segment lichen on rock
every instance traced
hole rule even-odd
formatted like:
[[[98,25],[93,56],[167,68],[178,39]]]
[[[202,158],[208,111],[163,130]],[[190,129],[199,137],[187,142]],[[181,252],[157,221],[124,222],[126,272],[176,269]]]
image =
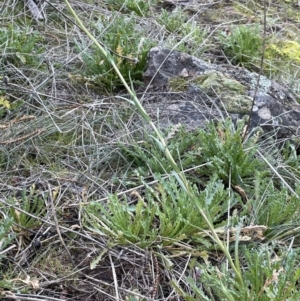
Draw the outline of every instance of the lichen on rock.
[[[288,90],[269,78],[247,70],[243,68],[225,64],[211,64],[193,56],[172,50],[156,47],[150,50],[148,66],[144,74],[144,80],[148,91],[152,90],[153,94],[145,107],[150,116],[157,119],[161,127],[182,123],[190,130],[205,127],[208,120],[223,120],[225,115],[235,120],[247,117],[251,114],[249,132],[259,126],[266,132],[275,131],[278,138],[289,137],[295,133],[299,133],[300,123],[300,106],[295,98]],[[253,109],[251,109],[253,99],[255,100]],[[258,78],[259,83],[257,88]]]
[[[201,89],[208,97],[220,99],[221,103],[224,107],[227,112],[231,113],[235,113],[244,114],[250,111],[252,102],[252,98],[246,95],[245,86],[240,83],[236,80],[226,76],[226,75],[216,70],[208,70],[201,74],[196,76],[192,78],[174,77],[169,80],[169,86],[172,91],[178,92],[182,92],[186,90],[189,85],[195,85]]]

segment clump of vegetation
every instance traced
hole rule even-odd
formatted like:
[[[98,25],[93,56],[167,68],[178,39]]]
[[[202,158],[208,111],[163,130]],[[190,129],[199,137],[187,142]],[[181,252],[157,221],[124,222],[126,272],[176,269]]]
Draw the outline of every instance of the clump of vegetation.
[[[230,34],[223,33],[218,37],[221,43],[225,53],[234,64],[238,64],[246,67],[250,67],[257,64],[259,59],[262,52],[262,38],[258,27],[248,26],[242,25],[234,28]]]
[[[244,247],[240,250],[244,257],[243,264],[246,268],[243,274],[242,284],[238,282],[236,278],[231,276],[225,264],[220,264],[220,267],[215,267],[206,262],[206,264],[198,264],[195,260],[191,262],[190,269],[191,273],[187,280],[188,284],[192,287],[192,294],[186,293],[180,284],[173,282],[174,288],[179,291],[184,300],[194,301],[199,300],[239,300],[239,298],[246,300],[270,301],[291,300],[295,301],[299,299],[300,293],[298,289],[298,285],[300,274],[300,270],[292,268],[296,265],[297,256],[295,251],[287,249],[280,251],[276,250],[276,246],[272,244],[268,246],[256,247]]]
[[[200,129],[194,132],[188,132],[183,128],[179,129],[168,141],[168,146],[173,157],[178,165],[184,170],[197,166],[204,165],[197,171],[201,174],[211,176],[216,174],[218,179],[222,179],[226,183],[230,178],[233,184],[239,185],[248,178],[253,176],[254,171],[264,169],[263,164],[257,159],[255,155],[258,145],[255,144],[257,137],[253,137],[244,144],[242,140],[242,132],[245,124],[241,119],[235,126],[229,118],[223,123],[219,123],[217,126],[213,123],[208,124],[207,129]],[[168,164],[167,159],[161,157],[161,149],[151,141],[145,141],[143,145],[139,144],[133,145],[129,147],[124,147],[124,151],[130,155],[128,160],[132,160],[138,168],[139,172],[142,176],[147,176],[150,174],[164,174],[172,171],[172,166]]]
[[[6,98],[4,93],[3,93],[4,95],[1,95],[0,93],[0,119],[11,107],[11,105],[8,99]]]
[[[33,67],[38,67],[42,60],[41,54],[45,51],[44,41],[44,37],[37,31],[33,31],[29,27],[25,29],[11,25],[0,29],[0,49],[2,54],[0,60],[3,65],[12,64],[16,67],[19,68],[25,65]]]
[[[6,212],[5,211],[1,205],[0,210],[0,274],[1,272],[0,281],[0,294],[3,289],[13,289],[13,285],[11,280],[12,276],[9,272],[7,268],[7,264],[5,264],[5,261],[11,245],[16,236],[16,235],[12,228],[13,224],[13,218]],[[6,274],[8,274],[8,276],[6,279]],[[12,247],[15,248],[15,246]]]
[[[146,65],[148,52],[151,46],[151,42],[144,36],[143,30],[138,29],[137,22],[135,15],[131,13],[130,17],[116,14],[107,19],[101,18],[94,26],[98,36],[104,44],[108,52],[108,58],[105,58],[96,46],[88,44],[84,37],[81,41],[77,41],[77,45],[80,51],[81,58],[85,64],[83,71],[84,76],[81,80],[100,87],[106,88],[110,91],[122,87],[123,85],[116,72],[112,67],[110,62],[113,60],[126,81],[129,83],[140,84],[142,79],[142,75]]]
[[[10,230],[13,223],[13,219],[2,212],[1,213],[1,217],[0,222],[1,220],[0,231],[0,268],[2,265],[2,261],[6,256],[5,248],[11,243],[15,236],[14,232]],[[1,267],[0,271],[2,269]]]
[[[188,241],[191,243],[201,242],[207,247],[212,244],[201,237],[200,230],[207,228],[206,221],[200,216],[193,203],[195,201],[209,213],[211,219],[216,223],[219,219],[227,210],[227,205],[224,201],[229,193],[224,189],[224,185],[215,179],[207,185],[206,189],[200,192],[193,185],[196,200],[192,200],[188,194],[178,185],[177,180],[173,177],[169,179],[164,179],[160,176],[158,176],[159,183],[153,187],[148,186],[143,197],[137,194],[138,200],[131,205],[126,197],[122,199],[116,196],[111,196],[108,204],[103,204],[96,202],[92,202],[83,209],[85,225],[92,232],[105,234],[116,242],[122,244],[129,244],[133,243],[143,248],[158,245],[165,246],[184,241]]]
[[[180,51],[184,51],[192,54],[196,56],[200,56],[205,51],[206,47],[203,43],[206,35],[206,30],[200,28],[194,20],[190,19],[187,13],[179,7],[170,12],[165,9],[161,9],[160,15],[157,18],[158,23],[165,28],[168,33],[168,46],[173,47],[177,45],[176,49]]]
[[[292,61],[296,63],[300,63],[300,45],[298,42],[294,41],[283,41],[280,43],[281,45],[270,44],[267,50],[267,52],[269,47],[272,53],[273,50],[274,52],[274,54],[284,58],[290,61]]]
[[[158,22],[162,25],[165,26],[166,30],[170,33],[176,33],[178,34],[185,30],[185,25],[187,21],[187,16],[181,8],[177,8],[171,13],[168,11],[164,9],[161,10],[161,13],[158,18]]]
[[[27,213],[31,214],[35,216],[42,218],[45,211],[45,203],[41,196],[40,197],[36,191],[34,184],[28,192],[24,189],[20,198],[15,197],[8,200],[16,206],[10,208],[10,215],[14,221],[14,231],[17,233],[25,230],[29,230],[39,226],[40,225],[40,221],[33,217],[28,215]],[[20,211],[15,207],[18,207],[22,210]]]
[[[154,1],[150,0],[142,1],[144,0],[105,0],[105,1],[111,9],[118,11],[121,11],[125,13],[132,12],[136,13],[139,16],[143,16],[147,14],[150,8],[150,7],[154,5]]]

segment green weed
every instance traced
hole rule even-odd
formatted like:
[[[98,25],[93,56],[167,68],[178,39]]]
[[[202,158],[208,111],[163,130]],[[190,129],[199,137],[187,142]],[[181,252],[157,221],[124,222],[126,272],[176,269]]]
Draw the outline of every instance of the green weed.
[[[1,262],[4,257],[5,259],[5,252],[3,253],[1,252],[5,250],[5,249],[11,242],[14,239],[15,235],[12,230],[11,227],[13,223],[13,219],[9,216],[6,216],[6,214],[2,212],[0,212],[1,213],[1,217],[0,222],[1,220],[0,229],[0,265],[1,267]],[[1,289],[1,284],[0,287]]]
[[[298,179],[300,176],[300,157],[297,153],[297,144],[298,142],[298,148],[300,147],[299,140],[294,142],[296,142],[297,143],[287,143],[284,148],[282,152],[283,152],[282,157],[282,163],[279,167],[280,174],[291,184],[289,185],[294,185],[295,181],[293,179],[292,175],[297,177]]]
[[[13,218],[8,214],[8,215],[4,212],[2,208],[1,207],[0,216],[0,292],[4,289],[12,289],[13,285],[11,281],[10,280],[11,276],[9,272],[8,270],[7,272],[7,266],[4,262],[7,256],[6,248],[11,244],[16,235],[12,229],[13,222]],[[6,274],[8,274],[8,279],[6,279]]]
[[[106,59],[98,48],[92,45],[89,47],[83,39],[76,42],[82,58],[85,64],[83,72],[84,76],[83,80],[91,84],[112,90],[122,87],[123,85],[116,72],[111,66],[110,61],[114,61],[126,81],[135,84],[141,84],[143,72],[146,66],[148,50],[152,47],[148,39],[144,37],[143,31],[137,28],[137,23],[136,18],[133,14],[129,17],[120,15],[114,15],[107,20],[103,18],[102,20],[95,24],[95,28],[109,53],[108,59]]]
[[[231,34],[220,34],[219,38],[225,53],[234,64],[238,64],[242,65],[246,67],[250,67],[258,63],[262,49],[262,38],[259,32],[259,28],[257,27],[242,25],[243,26],[238,26],[232,30]]]
[[[236,125],[229,119],[226,119],[225,122],[219,122],[216,127],[213,123],[209,123],[207,130],[200,130],[199,137],[202,159],[205,162],[211,161],[211,164],[203,167],[203,172],[210,174],[216,174],[219,179],[221,179],[227,183],[230,180],[233,185],[241,185],[248,178],[253,178],[254,171],[258,170],[265,171],[265,165],[255,156],[258,146],[257,141],[257,137],[254,136],[243,143],[242,134],[245,125],[244,121],[239,120]]]
[[[184,25],[187,20],[187,16],[183,11],[181,8],[177,8],[171,13],[168,11],[164,9],[161,10],[161,13],[157,19],[157,20],[161,25],[165,26],[166,30],[170,33],[179,33],[184,29]]]
[[[133,12],[139,16],[143,16],[147,14],[150,8],[150,7],[154,5],[153,1],[147,0],[146,1],[140,0],[125,0],[127,1],[121,0],[105,0],[105,1],[112,10],[115,10],[120,11],[124,13],[129,13]]]
[[[156,19],[158,23],[164,27],[168,34],[167,41],[168,47],[174,47],[176,44],[176,49],[184,52],[191,53],[196,56],[201,56],[206,48],[203,44],[204,39],[206,34],[205,30],[201,29],[195,20],[189,20],[187,14],[180,7],[170,12],[168,10],[162,9],[160,15]],[[183,41],[182,43],[178,43],[179,39]]]
[[[83,224],[91,231],[108,237],[115,242],[121,244],[135,243],[142,247],[146,247],[151,245],[157,241],[158,237],[158,231],[157,227],[154,227],[154,221],[158,208],[158,204],[150,201],[146,203],[141,197],[135,205],[129,205],[128,199],[124,196],[123,200],[121,200],[116,196],[110,196],[109,203],[105,205],[95,202],[90,202],[83,210]]]
[[[273,183],[268,179],[263,180],[258,176],[255,182],[255,191],[253,196],[249,204],[252,208],[253,212],[253,216],[251,216],[251,223],[258,224],[263,224],[271,227],[298,222],[298,209],[300,204],[300,200],[297,194],[291,194],[286,187],[275,188]],[[299,191],[299,187],[298,189],[295,191]]]
[[[239,285],[234,277],[224,264],[219,267],[214,267],[209,264],[205,265],[192,264],[191,268],[199,272],[197,276],[187,278],[187,282],[191,286],[193,294],[186,294],[177,284],[173,282],[173,286],[180,291],[184,300],[192,301],[201,300],[227,300],[236,301],[240,300],[251,301],[273,301],[290,300],[295,301],[299,299],[300,295],[297,288],[300,275],[300,270],[297,261],[297,251],[285,249],[281,251],[276,250],[275,246],[250,247],[243,247],[241,253],[244,254],[243,264],[245,268],[243,275],[244,286]]]
[[[35,185],[30,187],[29,191],[28,193],[25,189],[22,191],[22,195],[20,199],[16,197],[8,201],[18,207],[23,211],[19,211],[19,210],[10,206],[10,215],[14,221],[14,228],[16,232],[21,231],[25,229],[32,229],[36,227],[40,226],[40,221],[33,217],[26,214],[26,213],[30,213],[30,214],[38,217],[42,217],[46,210],[44,201],[42,197],[36,190]]]
[[[241,120],[235,125],[229,118],[225,122],[217,124],[209,123],[206,129],[201,129],[195,132],[186,132],[184,128],[179,129],[168,141],[168,147],[174,159],[182,170],[201,165],[197,172],[208,177],[215,175],[220,179],[227,183],[230,177],[233,185],[240,185],[248,178],[253,178],[254,171],[264,169],[264,165],[255,156],[258,146],[256,143],[256,137],[252,137],[243,144],[242,133],[245,123]],[[172,171],[172,167],[166,158],[162,157],[160,148],[151,141],[145,140],[144,144],[137,144],[129,147],[120,145],[127,154],[129,161],[134,162],[138,168],[139,173],[144,176],[151,174],[164,174]]]
[[[42,60],[41,54],[45,49],[43,36],[39,32],[35,31],[28,27],[27,29],[21,28],[14,26],[8,26],[0,29],[0,50],[2,54],[0,61],[3,65],[12,64],[16,67],[19,68],[25,65],[31,67],[35,67],[39,66]]]
[[[171,245],[176,242],[185,241],[192,243],[204,244],[207,247],[212,244],[200,234],[201,230],[207,228],[206,221],[202,218],[194,204],[195,201],[207,214],[213,223],[220,225],[220,218],[224,215],[227,210],[227,204],[224,200],[229,196],[223,184],[213,179],[203,191],[199,192],[196,186],[192,186],[195,196],[195,200],[192,200],[181,187],[179,187],[175,176],[165,180],[158,176],[159,182],[154,188],[147,185],[144,198],[139,195],[138,200],[130,205],[127,197],[120,198],[115,195],[110,197],[108,204],[103,204],[96,202],[92,202],[83,208],[84,224],[89,230],[99,234],[105,234],[112,242],[116,243],[127,244],[131,243],[139,245],[141,247],[147,247],[155,245],[160,245],[164,246]]]

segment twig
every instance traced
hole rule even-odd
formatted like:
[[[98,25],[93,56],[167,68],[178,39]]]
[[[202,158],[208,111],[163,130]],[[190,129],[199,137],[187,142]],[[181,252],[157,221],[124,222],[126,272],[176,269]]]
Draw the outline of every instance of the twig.
[[[16,248],[16,245],[15,244],[11,246],[4,250],[0,252],[0,255],[2,255],[6,253],[12,249]]]
[[[60,240],[66,251],[70,259],[72,266],[75,267],[73,260],[68,248],[67,247],[63,239],[60,231],[58,222],[57,218],[54,204],[52,196],[51,188],[49,182],[48,184],[49,198],[47,199],[51,202],[50,203],[52,210],[53,217],[55,224],[56,230]]]
[[[110,264],[111,262],[112,271],[114,282],[115,292],[116,296],[116,300],[118,301],[120,300],[119,296],[118,285],[115,269],[114,264],[112,260],[111,254],[109,252],[108,256],[109,254]]]
[[[153,285],[153,290],[151,294],[151,299],[154,299],[157,293],[158,287],[160,276],[159,266],[156,254],[154,253],[153,252],[153,257],[155,266],[156,274]]]
[[[24,294],[15,293],[15,294],[11,292],[4,292],[6,297],[10,299],[22,300],[33,301],[65,301],[65,299],[59,299],[47,296],[40,295]]]
[[[127,293],[128,295],[132,295],[137,297],[139,298],[135,298],[141,300],[146,297],[145,296],[139,293],[134,290],[131,290],[120,287],[118,287],[118,290]],[[102,284],[100,285],[105,286],[112,287],[113,285],[109,283],[99,279],[94,278],[86,274],[82,273],[82,275],[88,279],[92,280],[97,283]],[[95,289],[103,293],[105,292],[101,290],[100,291],[99,286],[94,286]],[[109,295],[110,296],[112,297],[113,296]]]
[[[3,145],[15,143],[25,140],[29,138],[31,138],[39,134],[45,130],[43,129],[37,129],[37,130],[31,133],[25,135],[18,138],[13,139],[5,141],[0,141],[0,144],[4,144]]]
[[[290,186],[284,179],[270,163],[265,157],[265,155],[264,157],[258,149],[257,152],[261,157],[268,165],[274,173],[284,184],[292,194],[298,197],[300,196],[290,187]]]
[[[10,121],[3,124],[0,124],[0,129],[5,129],[12,126],[14,124],[20,122],[29,120],[37,118],[35,116],[29,115],[25,115],[19,118],[20,117],[18,117],[13,120]]]
[[[246,126],[245,130],[242,136],[242,141],[244,142],[249,128],[251,123],[251,117],[255,103],[256,98],[258,91],[260,80],[263,68],[264,59],[266,44],[266,26],[267,22],[266,17],[266,0],[264,0],[264,15],[263,24],[264,28],[263,33],[262,55],[261,54],[260,69],[258,75],[254,93],[252,101],[251,108],[249,112],[249,117],[248,122]]]
[[[32,15],[35,20],[40,21],[38,20],[43,20],[45,19],[43,15],[43,13],[33,0],[26,0],[25,2],[25,6],[27,6]]]

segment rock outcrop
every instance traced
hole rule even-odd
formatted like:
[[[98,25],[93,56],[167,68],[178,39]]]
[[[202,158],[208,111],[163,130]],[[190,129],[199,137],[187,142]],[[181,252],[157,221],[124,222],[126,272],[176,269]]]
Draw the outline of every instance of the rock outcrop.
[[[239,67],[228,65],[219,65],[211,64],[192,56],[176,51],[155,47],[150,50],[148,67],[144,74],[144,80],[148,90],[144,99],[144,104],[147,110],[158,122],[163,127],[179,123],[184,124],[190,129],[203,127],[208,120],[216,120],[230,116],[234,120],[249,115],[255,90],[257,84],[258,74]],[[295,136],[300,134],[300,105],[293,94],[275,82],[265,77],[261,76],[251,117],[251,125],[249,130],[259,126],[267,132],[275,129],[278,138]]]

